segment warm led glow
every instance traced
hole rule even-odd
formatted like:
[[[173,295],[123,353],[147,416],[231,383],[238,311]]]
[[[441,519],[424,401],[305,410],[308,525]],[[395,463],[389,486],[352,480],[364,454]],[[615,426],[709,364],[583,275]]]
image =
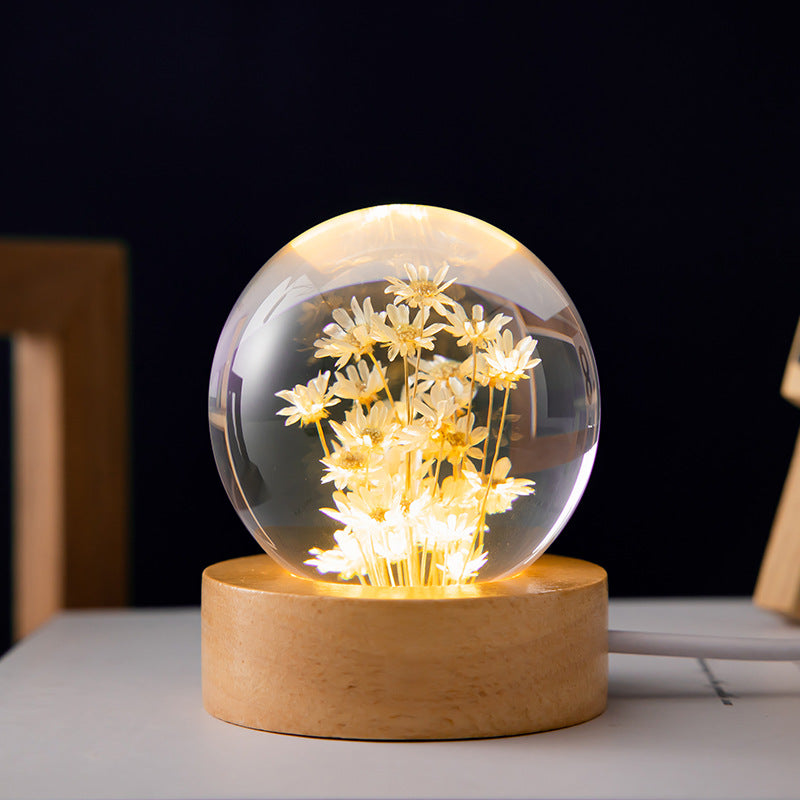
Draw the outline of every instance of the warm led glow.
[[[487,320],[482,305],[473,305],[469,311],[447,294],[455,280],[447,280],[447,264],[434,275],[426,265],[406,265],[406,282],[389,276],[385,290],[395,301],[377,314],[368,299],[362,307],[353,296],[349,312],[339,307],[315,344],[315,358],[336,361],[335,383],[328,369],[306,383],[275,393],[290,405],[278,410],[288,424],[317,427],[324,471],[320,481],[336,486],[332,496],[335,507],[319,510],[340,524],[332,549],[311,548],[306,563],[320,572],[376,586],[436,586],[459,585],[473,581],[489,557],[484,542],[490,516],[507,512],[518,497],[534,494],[534,481],[510,477],[511,461],[499,454],[507,417],[509,395],[520,381],[530,380],[541,359],[533,357],[537,342],[529,336],[515,343],[511,330],[501,331],[511,318],[500,313]],[[422,358],[423,351],[435,351],[437,336],[448,335],[471,352],[464,361],[440,356]],[[488,393],[488,412],[483,426],[472,411],[474,398],[483,387]],[[402,359],[403,381],[391,391],[387,378],[389,364]],[[342,423],[329,418],[334,406],[347,405]],[[495,425],[492,414],[495,391],[503,411]],[[375,356],[381,347],[387,350],[385,364]]]
[[[212,369],[209,414],[215,455],[223,482],[242,520],[268,553],[297,575],[383,587],[462,586],[515,573],[541,554],[568,520],[586,485],[594,458],[599,424],[599,402],[594,361],[581,323],[564,290],[539,260],[507,234],[474,218],[443,209],[403,204],[353,211],[317,226],[286,245],[253,279],[234,308],[222,333]]]

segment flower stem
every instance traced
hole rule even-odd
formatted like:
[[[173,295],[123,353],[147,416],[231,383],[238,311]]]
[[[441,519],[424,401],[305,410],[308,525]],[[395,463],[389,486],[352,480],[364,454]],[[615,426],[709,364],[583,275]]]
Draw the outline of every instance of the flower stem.
[[[319,435],[320,441],[326,457],[330,457],[330,452],[327,445],[324,434],[323,429],[321,425],[321,421],[318,419],[316,422],[316,427]]]
[[[409,380],[409,373],[407,356],[403,355],[404,377],[404,383],[406,406],[407,423],[411,424],[411,397],[410,397],[408,384]]]
[[[503,408],[502,406],[501,418],[496,438],[496,442],[490,474],[492,475],[498,458],[502,435],[506,415],[510,392],[510,388],[506,387],[504,395]]]
[[[377,585],[377,579],[376,581],[374,566],[368,557],[366,552],[360,540],[356,535],[356,542],[361,553],[367,572],[367,579],[368,585]],[[359,574],[359,578],[361,581],[361,577]]]
[[[491,431],[491,420],[493,409],[493,401],[494,387],[490,385],[489,390],[489,402],[486,427],[487,431],[487,435],[484,444],[484,448],[483,457],[481,465],[481,475],[485,475],[485,469]]]
[[[414,372],[414,385],[412,399],[412,404],[415,399],[417,391],[417,386],[419,382],[419,371],[421,355],[421,348],[418,346],[417,351],[416,360]]]
[[[496,442],[491,467],[488,474],[486,488],[482,502],[480,520],[477,533],[478,535],[476,554],[482,550],[483,546],[486,509],[489,494],[492,484],[494,471],[498,458],[507,409],[510,392],[510,387],[505,388],[504,398],[499,428],[496,435]]]
[[[467,418],[468,420],[471,412],[472,402],[475,390],[476,372],[477,363],[476,354],[476,343],[472,342],[472,371],[470,387],[470,393],[467,410]]]
[[[412,421],[412,409],[408,386],[408,361],[407,356],[403,356],[406,405],[406,424],[410,425]],[[406,495],[410,491],[411,481],[411,454],[409,451],[405,458],[406,464],[405,489]]]
[[[384,585],[394,585],[391,582],[391,566],[387,558],[381,558],[380,560],[384,571]]]
[[[407,555],[408,584],[412,586],[415,585],[414,554],[413,535],[411,525],[406,521],[407,547]]]
[[[381,364],[377,360],[371,352],[368,355],[377,369],[383,385],[383,387],[392,406],[394,406],[394,401],[390,390],[385,378]]]
[[[470,392],[466,414],[467,424],[465,428],[466,439],[468,444],[472,430],[470,422],[471,414],[472,402],[475,390],[476,370],[476,344],[473,340],[472,345],[472,372],[470,386]],[[465,457],[466,447],[460,456],[457,467],[459,472]]]

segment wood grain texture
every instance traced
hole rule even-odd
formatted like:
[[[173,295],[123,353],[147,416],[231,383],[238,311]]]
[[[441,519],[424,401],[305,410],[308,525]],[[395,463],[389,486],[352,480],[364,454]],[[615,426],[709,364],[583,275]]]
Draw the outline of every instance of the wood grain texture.
[[[128,365],[127,252],[120,243],[47,240],[0,240],[0,332],[12,338],[13,490],[13,598],[15,639],[28,634],[61,607],[124,605],[127,598],[128,445]]]
[[[776,513],[752,600],[760,607],[780,612],[800,621],[800,433],[796,445]]]
[[[520,575],[508,580],[459,588],[393,589],[327,584],[294,577],[263,555],[214,564],[204,572],[202,602],[202,661],[203,697],[206,710],[221,719],[251,728],[312,736],[363,739],[457,739],[521,734],[578,724],[603,712],[607,693],[607,585],[604,569],[572,559],[545,556]]]
[[[800,432],[798,434],[794,451],[775,517],[753,596],[754,603],[761,607],[780,612],[792,618],[800,620]],[[798,322],[783,378],[781,389],[782,397],[800,408],[800,322]]]

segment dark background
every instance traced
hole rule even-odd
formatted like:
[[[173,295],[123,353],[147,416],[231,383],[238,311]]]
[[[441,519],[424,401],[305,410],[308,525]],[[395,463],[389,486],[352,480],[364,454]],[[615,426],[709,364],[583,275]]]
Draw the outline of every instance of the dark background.
[[[580,311],[592,341],[600,373],[604,420],[597,463],[583,502],[552,550],[597,561],[609,570],[612,595],[746,595],[752,591],[800,420],[778,391],[800,306],[797,41],[793,17],[782,17],[763,4],[530,3],[526,4],[408,3],[218,2],[145,4],[5,3],[0,28],[0,234],[122,238],[130,246],[133,469],[132,601],[139,606],[199,603],[200,572],[208,563],[258,550],[228,503],[213,462],[207,433],[206,395],[211,356],[227,313],[253,273],[280,247],[311,226],[342,212],[385,202],[413,202],[454,208],[495,224],[533,250],[558,276]],[[3,555],[1,636],[7,639],[8,558]],[[0,352],[3,369],[2,418],[8,420],[8,346]],[[0,506],[9,506],[7,461]],[[3,423],[0,445],[8,453],[8,423]]]

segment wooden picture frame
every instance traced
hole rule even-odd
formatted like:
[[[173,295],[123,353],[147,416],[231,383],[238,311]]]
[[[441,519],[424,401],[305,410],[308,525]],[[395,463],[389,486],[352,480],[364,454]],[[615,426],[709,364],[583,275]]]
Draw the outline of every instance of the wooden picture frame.
[[[127,251],[120,242],[0,239],[0,333],[11,337],[12,369],[12,598],[14,639],[26,635],[60,608],[124,605],[127,598],[128,484],[128,386]]]
[[[777,510],[758,578],[753,598],[756,605],[768,609],[778,611],[800,621],[800,433],[797,441]],[[781,396],[800,408],[800,321],[790,351],[781,387]]]

